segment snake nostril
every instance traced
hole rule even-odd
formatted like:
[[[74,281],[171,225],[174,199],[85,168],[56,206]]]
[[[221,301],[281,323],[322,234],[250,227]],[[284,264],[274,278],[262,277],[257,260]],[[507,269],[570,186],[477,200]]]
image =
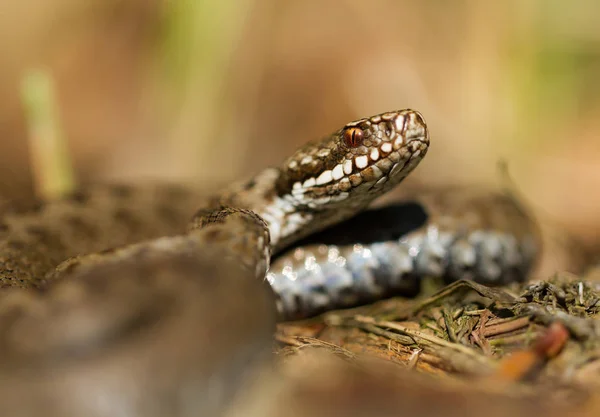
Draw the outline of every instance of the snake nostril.
[[[414,111],[413,112],[411,115],[411,121],[412,123],[425,129],[426,127],[426,123],[423,117],[420,112]]]
[[[404,117],[404,125],[401,130],[403,134],[407,138],[418,139],[422,141],[428,142],[429,135],[426,123],[422,115],[418,111],[410,110]]]

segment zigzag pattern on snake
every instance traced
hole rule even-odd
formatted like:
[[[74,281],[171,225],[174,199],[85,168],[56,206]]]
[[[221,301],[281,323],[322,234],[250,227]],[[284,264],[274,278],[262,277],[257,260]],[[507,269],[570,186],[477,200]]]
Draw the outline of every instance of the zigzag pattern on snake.
[[[21,207],[11,204],[0,207],[0,373],[0,404],[23,415],[113,415],[126,409],[145,416],[171,415],[173,404],[195,416],[194,410],[216,410],[227,401],[252,365],[269,357],[276,310],[280,318],[303,318],[334,308],[347,307],[396,294],[413,293],[422,276],[439,276],[447,279],[470,278],[495,283],[524,279],[535,257],[536,244],[530,219],[517,203],[505,196],[452,190],[407,192],[396,206],[365,211],[373,200],[394,188],[418,165],[429,149],[429,133],[423,117],[414,110],[400,110],[354,121],[320,140],[304,145],[280,166],[267,169],[207,200],[194,188],[155,185],[144,188],[121,186],[93,186],[60,200]],[[95,406],[99,398],[112,399],[101,408]],[[192,385],[194,395],[181,397]],[[236,331],[225,330],[234,322]]]
[[[122,186],[100,187],[75,194],[66,199],[23,211],[4,210],[0,244],[0,281],[4,287],[36,288],[77,271],[89,269],[101,263],[114,263],[144,253],[176,252],[193,241],[195,245],[231,245],[231,257],[239,260],[261,278],[265,276],[270,257],[302,239],[363,212],[372,200],[390,190],[410,173],[426,155],[429,145],[429,134],[423,118],[417,111],[404,110],[385,113],[350,123],[325,138],[302,147],[279,167],[264,170],[250,180],[239,183],[207,202],[190,190],[158,186],[148,189],[138,189]],[[437,211],[427,225],[406,207],[386,217],[383,212],[366,212],[373,217],[361,230],[378,229],[377,237],[367,242],[361,237],[345,238],[345,246],[322,245],[296,252],[276,262],[267,277],[279,298],[278,307],[282,317],[301,318],[333,308],[346,307],[394,294],[414,293],[422,275],[445,276],[452,280],[467,277],[497,283],[523,279],[535,256],[536,246],[525,215],[496,195],[495,211],[510,221],[491,221],[481,200],[462,193],[462,205],[470,205],[471,222],[462,222],[460,231],[443,219],[443,210],[452,211],[458,199]],[[360,219],[353,219],[337,228],[336,235],[349,235],[357,230]],[[423,205],[431,210],[431,197],[422,193],[407,200],[430,200]],[[183,234],[183,226],[193,209],[202,206]],[[447,203],[452,195],[461,195],[460,189],[440,193]],[[393,231],[403,220],[415,223],[406,230]],[[241,227],[226,218],[232,213],[242,217]],[[454,209],[453,220],[460,215]]]

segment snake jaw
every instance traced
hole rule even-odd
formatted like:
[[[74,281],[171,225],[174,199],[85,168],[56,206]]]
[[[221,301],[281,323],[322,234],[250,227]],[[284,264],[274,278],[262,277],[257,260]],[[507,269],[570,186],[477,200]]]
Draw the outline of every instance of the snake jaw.
[[[351,122],[322,140],[310,143],[299,150],[284,164],[278,190],[279,196],[285,198],[297,207],[314,210],[326,210],[349,204],[361,208],[400,182],[418,163],[426,154],[429,144],[429,136],[426,124],[421,114],[413,110],[401,110],[381,114]]]

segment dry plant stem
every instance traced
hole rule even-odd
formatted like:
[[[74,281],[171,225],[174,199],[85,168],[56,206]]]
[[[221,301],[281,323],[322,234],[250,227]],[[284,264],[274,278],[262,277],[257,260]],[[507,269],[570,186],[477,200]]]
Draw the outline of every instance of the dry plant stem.
[[[31,163],[37,196],[44,199],[50,199],[57,198],[73,190],[75,186],[75,178],[72,168],[67,143],[60,127],[58,106],[55,94],[54,81],[48,72],[38,70],[27,73],[23,80],[22,93],[29,133],[28,137],[31,156]]]
[[[495,367],[494,361],[483,356],[471,349],[458,344],[452,343],[438,337],[405,327],[397,323],[385,321],[379,321],[371,317],[357,316],[346,325],[353,325],[362,329],[396,341],[404,345],[416,345],[426,353],[430,353],[443,358],[449,362],[451,366],[458,370],[470,373],[479,373],[490,371]],[[384,328],[395,330],[397,333],[388,330],[384,330]]]
[[[345,357],[350,358],[354,358],[357,356],[355,354],[335,344],[311,337],[301,336],[290,336],[276,335],[276,340],[283,343],[299,348],[314,347],[322,347],[330,350],[335,353],[340,354]]]
[[[443,300],[452,295],[460,291],[471,290],[476,292],[482,296],[492,299],[499,302],[505,302],[510,303],[515,301],[514,297],[508,293],[499,289],[487,287],[483,285],[475,283],[475,282],[462,280],[451,284],[432,296],[424,300],[413,309],[413,314],[415,315],[427,308],[439,304]]]
[[[492,356],[492,351],[488,341],[483,335],[483,330],[486,325],[491,314],[489,310],[484,310],[481,315],[479,320],[479,324],[477,325],[475,330],[471,332],[471,337],[474,342],[480,347],[486,356]]]
[[[454,328],[453,324],[453,320],[446,308],[444,308],[443,310],[442,308],[442,313],[448,337],[451,342],[457,343],[457,337]]]
[[[505,319],[501,321],[496,320],[487,322],[492,324],[489,324],[482,329],[482,336],[487,337],[508,333],[525,328],[529,325],[530,321],[530,317],[526,316],[524,317]]]

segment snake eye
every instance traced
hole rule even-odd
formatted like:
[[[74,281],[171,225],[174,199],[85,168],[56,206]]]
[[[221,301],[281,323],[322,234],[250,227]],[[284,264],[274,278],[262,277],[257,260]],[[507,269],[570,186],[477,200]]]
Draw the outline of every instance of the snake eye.
[[[357,127],[353,127],[344,131],[343,135],[345,143],[348,147],[352,148],[356,148],[362,144],[364,138],[364,134],[363,130]]]

